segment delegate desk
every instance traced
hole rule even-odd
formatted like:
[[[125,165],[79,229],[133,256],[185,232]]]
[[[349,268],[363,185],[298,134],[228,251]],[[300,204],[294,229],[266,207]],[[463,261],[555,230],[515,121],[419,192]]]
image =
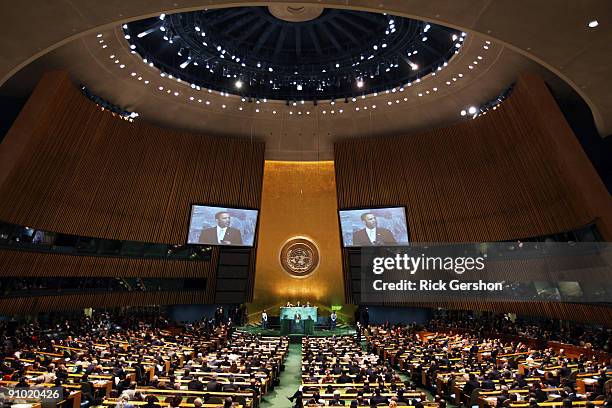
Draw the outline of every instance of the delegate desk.
[[[314,334],[314,325],[317,320],[317,307],[280,307],[281,336],[291,333],[289,332],[297,333]],[[294,318],[299,314],[301,318],[299,322]]]

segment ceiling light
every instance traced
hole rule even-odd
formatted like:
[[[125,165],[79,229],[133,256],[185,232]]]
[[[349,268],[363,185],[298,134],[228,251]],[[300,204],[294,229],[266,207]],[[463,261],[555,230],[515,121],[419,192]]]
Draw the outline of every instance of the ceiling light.
[[[235,87],[238,89],[241,89],[243,84],[241,80],[237,80],[235,83]]]
[[[460,115],[462,116],[466,116],[467,113],[466,110],[461,110]]]
[[[296,87],[298,91],[301,91],[303,88],[301,84],[298,84]]]
[[[468,113],[472,114],[472,115],[476,113],[477,112],[477,108],[473,106],[472,106],[468,108]]]
[[[597,20],[593,20],[588,23],[588,27],[593,28],[597,27],[599,24]]]
[[[356,83],[356,84],[358,88],[362,88],[364,85],[364,83],[362,79],[358,79]]]

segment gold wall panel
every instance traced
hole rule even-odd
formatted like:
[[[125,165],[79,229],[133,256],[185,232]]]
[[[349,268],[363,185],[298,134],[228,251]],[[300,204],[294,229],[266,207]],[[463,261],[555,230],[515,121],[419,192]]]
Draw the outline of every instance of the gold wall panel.
[[[255,284],[253,305],[249,308],[253,319],[258,319],[261,308],[267,308],[270,315],[277,315],[279,306],[285,302],[309,301],[319,306],[321,315],[327,314],[330,305],[340,305],[344,303],[344,286],[341,260],[339,227],[338,222],[334,165],[332,161],[312,162],[291,162],[265,161],[256,267]],[[305,237],[314,242],[319,250],[320,258],[319,265],[312,275],[305,278],[292,277],[282,267],[280,261],[280,251],[286,241],[294,237]]]

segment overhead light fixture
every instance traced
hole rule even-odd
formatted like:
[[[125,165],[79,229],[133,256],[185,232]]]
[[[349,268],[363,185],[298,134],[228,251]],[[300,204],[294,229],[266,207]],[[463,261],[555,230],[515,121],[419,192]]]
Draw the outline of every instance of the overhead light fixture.
[[[467,113],[466,110],[461,110],[460,115],[462,116],[466,116]]]
[[[472,106],[468,108],[468,113],[472,115],[476,113],[477,112],[477,108],[473,106]]]
[[[298,91],[302,91],[303,88],[301,84],[297,84],[296,88]]]
[[[356,83],[356,84],[358,88],[362,88],[364,85],[364,81],[362,79],[358,79]]]
[[[235,86],[237,89],[241,89],[243,85],[243,83],[240,79],[235,82]]]
[[[593,20],[588,23],[588,27],[593,28],[597,27],[599,24],[597,20]]]

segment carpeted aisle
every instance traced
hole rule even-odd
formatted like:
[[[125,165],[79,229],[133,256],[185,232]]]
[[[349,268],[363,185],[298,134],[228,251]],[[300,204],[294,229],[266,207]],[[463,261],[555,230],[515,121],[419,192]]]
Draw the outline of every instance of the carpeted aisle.
[[[295,393],[301,384],[301,351],[302,347],[301,344],[290,344],[288,355],[285,362],[285,370],[281,373],[280,380],[280,385],[275,387],[275,389],[264,397],[260,406],[261,408],[282,407],[292,407],[291,403],[287,398]]]

